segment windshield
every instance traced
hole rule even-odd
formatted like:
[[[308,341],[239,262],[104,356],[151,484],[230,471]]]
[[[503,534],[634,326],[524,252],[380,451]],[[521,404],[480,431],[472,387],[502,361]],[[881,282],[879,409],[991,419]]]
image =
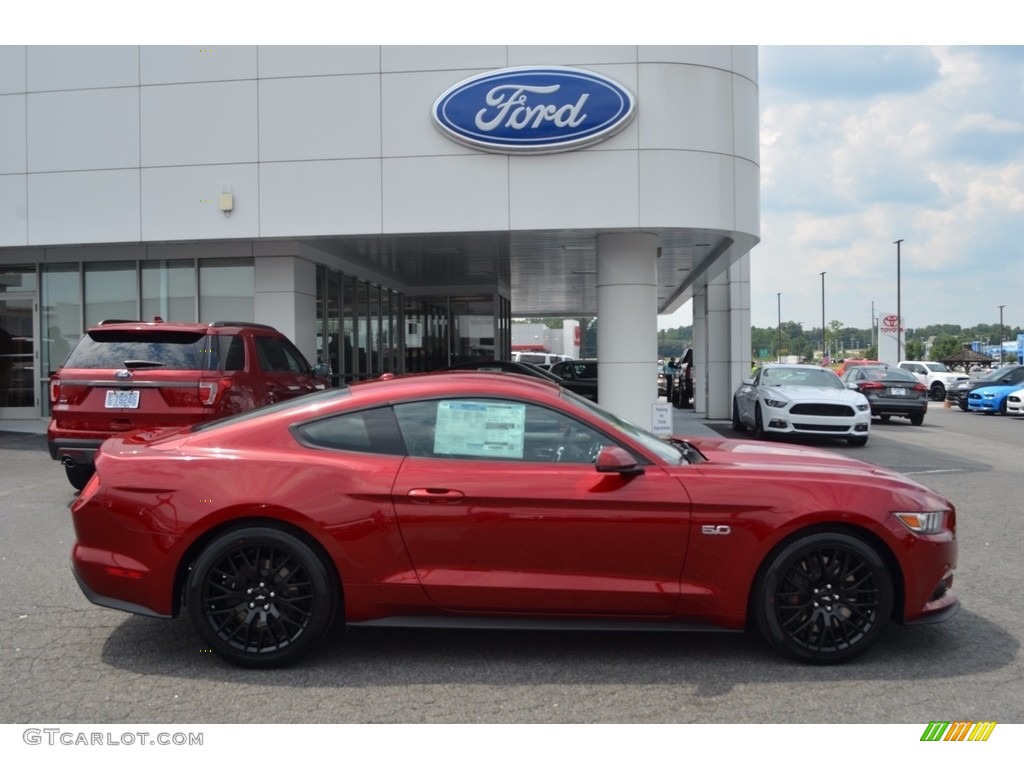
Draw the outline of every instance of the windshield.
[[[694,463],[705,458],[694,447],[684,441],[674,440],[669,442],[630,422],[606,411],[594,403],[564,388],[561,396],[587,409],[608,425],[608,431],[624,433],[663,460],[671,464]]]
[[[764,369],[761,373],[760,382],[761,386],[801,386],[845,389],[844,385],[837,375],[831,370],[810,367],[800,368],[773,367]]]
[[[944,364],[940,363],[926,363],[924,366],[933,372],[938,372],[945,373],[950,371]]]

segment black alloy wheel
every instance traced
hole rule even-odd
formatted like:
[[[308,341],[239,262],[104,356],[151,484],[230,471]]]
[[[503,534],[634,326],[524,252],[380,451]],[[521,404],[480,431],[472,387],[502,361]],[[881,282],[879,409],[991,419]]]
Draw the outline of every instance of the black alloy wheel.
[[[930,392],[931,399],[938,401],[944,400],[946,396],[946,389],[942,383],[937,381],[932,384]]]
[[[766,434],[763,425],[763,420],[760,405],[758,402],[755,406],[754,427],[753,425],[752,435],[754,439],[761,440],[766,439]]]
[[[753,592],[752,613],[753,623],[767,642],[784,655],[810,664],[833,664],[847,661],[860,655],[878,640],[889,621],[893,603],[892,580],[884,561],[872,547],[857,537],[842,533],[827,532],[807,535],[784,546],[761,571]]]
[[[309,546],[294,535],[273,528],[253,527],[225,533],[208,545],[192,568],[187,587],[188,610],[198,632],[213,651],[233,664],[253,668],[268,668],[291,663],[312,649],[322,638],[334,620],[338,602],[338,589],[325,564]]]

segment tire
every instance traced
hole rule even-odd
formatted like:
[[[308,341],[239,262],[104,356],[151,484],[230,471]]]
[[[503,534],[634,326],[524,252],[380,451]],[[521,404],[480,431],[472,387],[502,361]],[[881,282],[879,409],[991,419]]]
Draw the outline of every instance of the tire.
[[[1007,415],[1008,397],[1007,395],[1002,401],[998,410],[1000,415]]]
[[[861,447],[867,444],[868,440],[868,436],[858,436],[856,437],[851,437],[847,438],[848,445],[855,447]]]
[[[908,417],[912,425],[916,426],[920,426],[924,423],[925,414],[921,413],[922,414],[913,414]]]
[[[882,422],[889,422],[891,418],[891,414],[881,414],[880,413],[879,418]]]
[[[870,545],[851,535],[835,532],[825,532],[806,535],[785,545],[771,556],[759,573],[752,594],[751,614],[754,625],[765,640],[783,655],[809,664],[834,664],[851,660],[869,649],[882,635],[890,619],[893,603],[892,579],[882,558]]]
[[[737,432],[744,432],[747,431],[739,416],[739,412],[737,400],[734,398],[732,405],[732,429]]]
[[[251,668],[267,668],[281,666],[294,662],[318,644],[333,623],[339,601],[339,589],[327,566],[308,545],[292,534],[269,527],[249,527],[228,532],[213,540],[202,552],[192,567],[187,586],[187,603],[190,616],[202,638],[215,653],[234,665]]]
[[[942,383],[937,381],[932,384],[930,391],[930,395],[933,400],[942,402],[946,396],[946,389]]]
[[[92,477],[95,471],[94,465],[80,464],[71,465],[65,464],[64,467],[68,481],[76,490],[81,491]]]
[[[958,405],[961,410],[965,412],[969,410],[969,408],[966,402],[967,401],[962,402],[961,403],[958,398]]]
[[[752,432],[753,438],[757,440],[768,439],[763,426],[763,421],[759,402],[755,407],[755,411],[754,424]]]

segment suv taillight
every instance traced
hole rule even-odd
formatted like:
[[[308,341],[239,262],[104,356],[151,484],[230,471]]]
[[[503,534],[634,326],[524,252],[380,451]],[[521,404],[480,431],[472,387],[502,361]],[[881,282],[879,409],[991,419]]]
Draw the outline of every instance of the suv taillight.
[[[60,379],[56,376],[52,376],[50,379],[50,386],[49,393],[51,406],[56,404],[58,401],[60,393]]]
[[[198,394],[200,403],[205,406],[212,406],[216,404],[230,386],[232,382],[232,378],[220,378],[212,380],[200,380],[198,387]]]

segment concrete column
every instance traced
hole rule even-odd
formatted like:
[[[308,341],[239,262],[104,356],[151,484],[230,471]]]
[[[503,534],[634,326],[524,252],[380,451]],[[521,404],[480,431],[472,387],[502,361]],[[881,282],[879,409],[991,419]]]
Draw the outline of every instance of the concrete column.
[[[598,368],[599,402],[605,409],[644,428],[652,426],[652,404],[657,402],[657,294],[656,275],[658,239],[655,235],[643,233],[616,233],[599,235],[597,241]]]
[[[291,340],[311,363],[316,362],[316,269],[314,263],[291,256],[260,256],[255,259],[255,288],[254,317],[256,322],[273,326]]]
[[[731,417],[732,395],[751,368],[751,354],[749,260],[749,254],[744,256],[719,276],[709,282],[705,290],[706,337],[704,347],[706,354],[706,400],[702,409],[707,419],[724,420]]]

